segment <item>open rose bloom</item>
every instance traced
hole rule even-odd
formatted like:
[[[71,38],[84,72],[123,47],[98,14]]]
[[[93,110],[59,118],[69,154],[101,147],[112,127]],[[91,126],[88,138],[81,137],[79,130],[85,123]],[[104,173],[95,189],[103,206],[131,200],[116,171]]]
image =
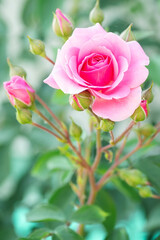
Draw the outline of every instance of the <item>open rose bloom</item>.
[[[113,33],[107,32],[98,24],[88,28],[76,28],[72,35],[58,52],[56,63],[51,74],[44,82],[54,88],[61,89],[64,93],[71,94],[76,94],[81,92],[87,90],[95,97],[92,107],[93,112],[97,115],[103,118],[107,118],[113,121],[121,121],[132,115],[135,110],[141,103],[141,89],[140,85],[145,81],[148,75],[148,71],[145,66],[149,64],[149,59],[144,52],[141,46],[136,41],[126,42],[117,35]]]

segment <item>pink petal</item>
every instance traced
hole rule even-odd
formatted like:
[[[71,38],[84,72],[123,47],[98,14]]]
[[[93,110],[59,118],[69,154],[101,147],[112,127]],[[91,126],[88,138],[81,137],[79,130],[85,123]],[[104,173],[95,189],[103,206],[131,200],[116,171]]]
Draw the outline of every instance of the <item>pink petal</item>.
[[[96,98],[93,104],[92,109],[95,114],[103,118],[107,118],[113,121],[120,121],[124,120],[132,115],[136,108],[140,105],[141,101],[141,89],[139,86],[138,88],[132,89],[127,97],[120,99],[116,100],[116,99],[109,100],[99,99],[101,98]]]
[[[135,88],[139,86],[147,79],[149,72],[147,68],[141,65],[136,64],[134,65],[132,66],[134,67],[128,68],[130,69],[126,72],[125,72],[123,80],[124,84],[128,85],[131,88]]]
[[[135,41],[129,41],[131,42],[127,42],[127,44],[130,49],[131,55],[131,59],[130,66],[132,67],[134,64],[147,65],[149,64],[149,58],[145,53],[139,43]]]
[[[57,89],[59,89],[59,87],[57,83],[55,81],[52,75],[52,72],[44,81],[44,83],[48,84],[50,87]]]

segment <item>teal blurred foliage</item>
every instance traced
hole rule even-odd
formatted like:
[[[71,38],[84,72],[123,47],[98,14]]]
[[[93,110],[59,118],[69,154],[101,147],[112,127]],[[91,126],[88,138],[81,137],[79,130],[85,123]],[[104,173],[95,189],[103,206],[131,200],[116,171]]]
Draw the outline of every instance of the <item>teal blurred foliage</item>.
[[[29,209],[39,203],[46,202],[50,196],[49,204],[54,204],[59,208],[59,204],[60,198],[66,214],[68,214],[66,206],[60,195],[64,192],[66,201],[71,202],[76,198],[71,191],[68,183],[73,176],[74,172],[73,168],[65,158],[58,155],[58,150],[52,150],[57,148],[58,142],[46,134],[29,126],[20,126],[15,118],[15,112],[13,108],[9,103],[3,89],[3,81],[9,80],[9,70],[5,59],[9,57],[13,63],[22,66],[27,72],[29,81],[39,94],[62,120],[67,121],[67,116],[71,115],[71,110],[68,104],[68,97],[62,93],[54,90],[45,85],[42,81],[50,73],[52,66],[42,58],[30,54],[26,35],[43,40],[46,44],[47,53],[51,58],[56,59],[57,48],[63,44],[62,40],[55,36],[52,31],[52,12],[59,8],[74,20],[75,27],[86,27],[91,25],[88,18],[90,11],[94,4],[94,0],[87,1],[83,0],[72,0],[68,1],[62,0],[0,0],[0,6],[0,124],[0,239],[15,240],[17,236],[25,239],[26,235],[38,226],[46,227],[44,228],[59,226],[60,222],[47,222],[45,226],[41,223],[26,223],[25,216]],[[87,240],[95,240],[99,239],[112,240],[149,240],[158,239],[160,227],[160,201],[151,199],[141,199],[135,190],[120,179],[115,178],[104,191],[99,193],[97,200],[97,204],[105,211],[109,212],[110,216],[103,223],[103,227],[98,225],[96,232],[93,237],[92,231],[96,226],[88,227],[88,233]],[[159,103],[160,77],[160,0],[101,0],[101,7],[103,8],[105,16],[104,27],[114,32],[121,33],[131,22],[137,39],[150,57],[150,74],[148,80],[144,85],[144,88],[148,87],[153,80],[154,84],[153,90],[155,98],[151,106],[149,121],[154,124],[160,119]],[[149,146],[135,154],[129,161],[147,175],[158,193],[160,193],[160,148],[159,150],[160,139],[158,138]],[[82,239],[77,237],[71,232],[62,227],[58,228],[57,239],[67,234],[73,239]],[[103,173],[107,161],[103,159],[98,174]],[[135,141],[132,138],[127,145],[126,151],[131,149]],[[41,236],[49,230],[43,229],[45,231],[36,233],[35,236]],[[72,212],[74,206],[69,206],[70,211]],[[108,205],[103,204],[106,200]],[[106,237],[106,230],[109,235]],[[133,232],[133,224],[135,227]]]

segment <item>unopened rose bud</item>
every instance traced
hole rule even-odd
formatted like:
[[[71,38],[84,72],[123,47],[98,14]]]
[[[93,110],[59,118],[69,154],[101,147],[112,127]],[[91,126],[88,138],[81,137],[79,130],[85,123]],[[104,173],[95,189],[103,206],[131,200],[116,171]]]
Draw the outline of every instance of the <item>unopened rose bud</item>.
[[[112,121],[108,119],[102,119],[100,122],[100,129],[104,130],[102,131],[108,132],[112,130],[113,130],[115,123]]]
[[[143,173],[136,169],[130,169],[132,170],[126,169],[121,169],[123,170],[119,170],[119,174],[120,178],[127,182],[127,184],[133,187],[135,187],[139,185],[145,185],[147,182],[147,180]]]
[[[32,89],[24,79],[19,76],[13,76],[10,81],[6,82],[4,82],[4,87],[6,91],[10,101],[13,106],[17,108],[31,108],[34,103],[35,97],[35,93],[34,89]]]
[[[142,97],[143,99],[147,100],[148,103],[151,103],[153,100],[154,96],[152,91],[153,83],[152,83],[150,87],[148,89],[143,92]]]
[[[148,117],[149,109],[148,104],[146,100],[142,100],[140,105],[135,111],[132,115],[131,118],[136,122],[143,121]]]
[[[30,48],[30,52],[35,55],[40,55],[38,56],[46,57],[45,48],[45,46],[44,42],[40,41],[42,40],[37,39],[33,39],[28,36],[27,37],[29,40]]]
[[[31,124],[32,122],[32,114],[30,110],[26,109],[17,109],[16,115],[17,121],[21,124]]]
[[[89,108],[93,101],[91,94],[87,91],[84,91],[78,94],[70,95],[69,100],[70,105],[76,110],[78,111],[82,111]]]
[[[25,70],[21,67],[17,65],[13,65],[10,61],[11,60],[7,59],[7,62],[9,66],[10,72],[9,71],[10,77],[16,76],[16,75],[21,77],[25,79],[26,79],[26,75],[27,75]]]
[[[121,38],[127,42],[135,40],[135,38],[131,29],[132,25],[131,23],[128,28],[123,31],[120,35]]]
[[[99,0],[97,0],[95,5],[93,9],[91,11],[89,17],[90,21],[94,24],[99,23],[101,24],[102,23],[104,19],[104,15],[102,10],[100,8],[99,4]]]
[[[146,198],[154,196],[153,195],[151,190],[150,187],[146,186],[144,187],[139,188],[139,193],[141,197]]]
[[[155,133],[157,129],[155,129],[157,128],[150,124],[145,124],[145,125],[141,127],[136,130],[138,134],[144,136],[145,138],[149,137]]]
[[[54,17],[52,25],[54,33],[58,36],[66,39],[71,36],[71,35],[73,31],[73,25],[69,19],[62,13],[60,9],[56,9],[56,14],[54,14]]]
[[[80,126],[78,126],[72,119],[72,122],[70,126],[69,131],[70,135],[73,137],[78,141],[79,141],[82,133],[82,130]]]
[[[105,159],[109,161],[111,163],[113,159],[113,152],[109,150],[106,152],[105,153]]]

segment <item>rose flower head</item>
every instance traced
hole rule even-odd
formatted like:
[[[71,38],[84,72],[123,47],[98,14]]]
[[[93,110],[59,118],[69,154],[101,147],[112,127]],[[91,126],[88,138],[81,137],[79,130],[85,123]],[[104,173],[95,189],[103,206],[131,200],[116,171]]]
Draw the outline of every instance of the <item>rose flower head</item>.
[[[4,82],[4,87],[6,91],[10,101],[13,106],[17,108],[27,108],[32,106],[34,102],[34,93],[35,93],[34,89],[32,89],[24,79],[19,76],[13,76],[10,81]]]
[[[149,64],[149,59],[137,41],[126,42],[117,35],[111,32],[107,32],[98,24],[88,28],[76,28],[70,38],[69,38],[58,52],[55,65],[50,75],[44,82],[54,88],[60,89],[67,94],[77,94],[86,90],[88,90],[94,98],[92,106],[91,105],[92,110],[97,116],[114,121],[121,121],[131,116],[141,103],[141,89],[140,85],[145,81],[148,75],[148,70],[145,66]]]

